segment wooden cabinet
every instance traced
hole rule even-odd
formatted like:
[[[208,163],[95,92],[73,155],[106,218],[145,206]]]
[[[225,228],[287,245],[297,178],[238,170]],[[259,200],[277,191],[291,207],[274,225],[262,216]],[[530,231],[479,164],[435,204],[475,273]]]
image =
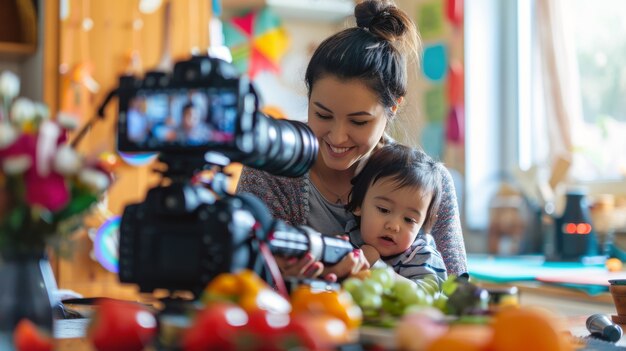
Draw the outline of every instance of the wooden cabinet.
[[[37,7],[37,2],[32,0],[0,0],[0,40],[0,60],[19,60],[36,52],[38,21],[36,5]]]

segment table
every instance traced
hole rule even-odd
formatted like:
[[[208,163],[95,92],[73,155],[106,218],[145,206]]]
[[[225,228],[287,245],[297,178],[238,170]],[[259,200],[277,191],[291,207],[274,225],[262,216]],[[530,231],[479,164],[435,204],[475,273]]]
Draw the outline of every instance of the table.
[[[499,284],[483,282],[478,282],[478,285],[487,288],[509,286],[513,285],[518,287],[520,295],[520,304],[525,305],[542,307],[550,310],[561,316],[565,317],[569,330],[574,336],[583,337],[588,336],[589,332],[586,327],[586,321],[589,316],[600,313],[609,316],[616,313],[610,293],[602,293],[595,295],[590,295],[583,291],[560,286],[536,282],[526,282]],[[626,347],[626,337],[622,337],[615,345]]]
[[[59,320],[55,322],[55,332],[56,344],[55,350],[60,351],[96,351],[84,336],[89,320],[87,319],[71,319],[69,320]],[[567,316],[567,322],[572,335],[580,337],[584,337],[590,335],[585,326],[585,322],[588,316],[586,315],[580,315],[578,316]],[[626,346],[626,338],[623,337],[616,345],[622,346]],[[381,337],[385,337],[389,338],[389,335],[385,336],[385,332],[380,332]]]
[[[610,315],[616,313],[610,293],[603,293],[592,295],[580,290],[554,285],[537,282],[524,282],[500,284],[479,281],[477,284],[486,288],[494,288],[510,286],[517,286],[520,296],[520,303],[524,305],[534,305],[547,308],[558,314],[565,316],[581,316],[599,313]]]
[[[609,315],[616,313],[609,293],[602,293],[595,295],[590,295],[583,291],[539,282],[529,281],[514,283],[493,283],[477,281],[477,283],[485,288],[498,287],[514,285],[518,287],[520,294],[520,303],[524,305],[533,305],[547,308],[566,318],[569,330],[574,336],[583,337],[589,335],[585,325],[586,320],[590,315],[598,313]],[[89,319],[55,320],[55,337],[57,341],[56,350],[63,351],[96,351],[85,338],[85,334]],[[626,337],[620,340],[616,345],[626,346]]]
[[[86,332],[89,321],[86,317],[82,319],[73,319],[57,320],[55,321],[54,330],[56,342],[56,346],[55,350],[62,351],[96,351],[85,337]]]

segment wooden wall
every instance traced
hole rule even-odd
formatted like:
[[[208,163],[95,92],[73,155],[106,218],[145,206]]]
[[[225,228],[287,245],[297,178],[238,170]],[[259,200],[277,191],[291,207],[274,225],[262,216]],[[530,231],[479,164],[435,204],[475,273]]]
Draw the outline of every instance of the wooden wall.
[[[58,21],[59,44],[57,49],[47,53],[46,61],[51,62],[57,61],[60,73],[55,93],[61,112],[77,115],[82,126],[93,117],[104,96],[116,85],[119,75],[126,73],[140,74],[157,67],[167,52],[173,61],[188,58],[194,47],[206,52],[209,43],[208,34],[208,22],[210,18],[210,2],[201,0],[164,0],[162,5],[153,12],[145,13],[139,10],[139,0],[67,0],[69,12],[57,7],[63,13],[47,16]],[[136,288],[132,286],[121,286],[116,275],[107,271],[89,257],[92,245],[85,232],[78,235],[71,257],[59,260],[55,271],[60,288],[71,289],[88,296],[106,296],[124,298],[134,296]],[[116,169],[116,180],[107,197],[109,211],[120,215],[126,203],[143,201],[147,187],[157,179],[150,171],[150,166],[136,167],[121,163]],[[115,151],[115,124],[117,113],[117,105],[115,100],[107,109],[105,120],[97,123],[79,144],[79,149],[87,154],[97,155]],[[105,218],[97,214],[87,222],[96,228]],[[165,25],[165,6],[170,6],[169,29]],[[100,85],[97,91],[89,90],[90,80]],[[163,43],[166,32],[170,33],[170,46]]]

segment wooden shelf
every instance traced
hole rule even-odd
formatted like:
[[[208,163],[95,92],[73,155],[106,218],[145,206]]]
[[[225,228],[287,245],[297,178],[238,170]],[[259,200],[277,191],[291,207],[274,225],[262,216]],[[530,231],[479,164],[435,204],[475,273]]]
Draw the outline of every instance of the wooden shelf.
[[[17,60],[22,59],[35,53],[37,49],[36,44],[32,44],[9,42],[0,42],[0,60]]]

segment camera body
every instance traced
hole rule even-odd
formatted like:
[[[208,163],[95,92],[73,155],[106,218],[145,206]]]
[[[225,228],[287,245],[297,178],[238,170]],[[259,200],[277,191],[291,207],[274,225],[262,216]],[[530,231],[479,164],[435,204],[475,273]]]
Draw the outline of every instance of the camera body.
[[[117,143],[119,151],[134,152],[186,152],[216,150],[231,152],[238,149],[247,150],[252,146],[244,141],[251,135],[256,109],[256,96],[251,90],[251,86],[245,77],[238,77],[233,67],[222,61],[205,57],[194,57],[190,60],[177,62],[171,74],[158,71],[148,72],[143,79],[132,76],[120,76],[118,91],[119,102],[118,135]],[[186,122],[186,111],[191,108],[196,109],[194,119]],[[187,130],[189,126],[198,129],[194,134]]]
[[[130,76],[121,77],[117,93],[119,97],[118,150],[128,152],[160,152],[159,159],[167,165],[161,184],[149,190],[143,202],[129,205],[125,208],[120,225],[119,254],[119,277],[122,282],[137,284],[142,292],[150,292],[156,289],[191,291],[197,296],[211,279],[220,273],[250,268],[269,281],[271,277],[260,249],[266,244],[272,253],[288,257],[299,257],[309,252],[325,264],[334,264],[354,248],[349,242],[320,234],[307,227],[294,227],[273,218],[263,202],[250,194],[229,195],[224,190],[222,167],[234,161],[278,175],[295,177],[303,175],[313,165],[318,153],[318,142],[311,130],[301,122],[271,119],[258,112],[258,99],[253,87],[245,77],[239,77],[233,65],[215,58],[194,57],[189,60],[176,63],[172,73],[150,72],[142,79]],[[215,171],[209,186],[194,181],[196,173],[208,165]]]
[[[256,220],[250,212],[244,209],[242,201],[235,197],[216,200],[207,188],[178,183],[170,186],[153,188],[148,193],[144,202],[127,206],[124,212],[120,227],[119,258],[119,277],[121,281],[139,284],[140,291],[149,292],[158,288],[170,290],[187,290],[198,294],[214,276],[222,272],[236,271],[248,267],[254,256],[252,239]]]
[[[302,176],[316,159],[318,146],[317,140],[304,123],[284,120],[280,121],[265,116],[258,111],[259,100],[252,84],[245,76],[239,76],[234,66],[222,60],[205,56],[195,56],[189,60],[177,62],[171,74],[163,72],[150,72],[142,79],[132,76],[121,76],[117,91],[119,99],[119,116],[117,126],[117,143],[119,151],[130,152],[158,152],[181,155],[182,157],[200,159],[208,151],[221,153],[231,160],[278,175],[293,176]]]

